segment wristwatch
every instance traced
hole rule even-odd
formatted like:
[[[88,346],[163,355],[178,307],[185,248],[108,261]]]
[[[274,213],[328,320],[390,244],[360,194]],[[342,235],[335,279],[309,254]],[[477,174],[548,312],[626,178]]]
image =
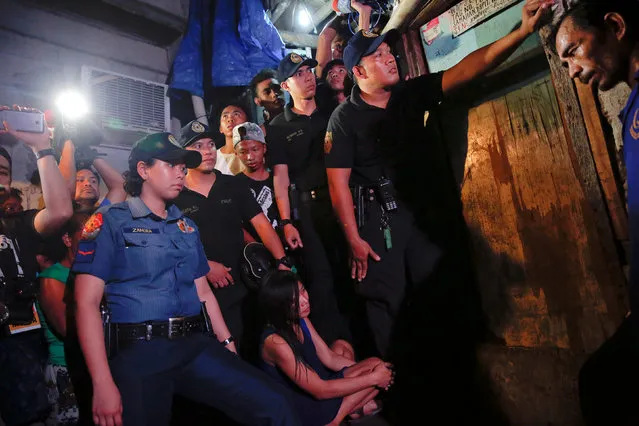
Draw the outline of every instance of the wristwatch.
[[[55,156],[55,153],[53,149],[52,148],[48,148],[46,149],[45,149],[38,151],[35,152],[36,159],[38,160],[44,157],[51,155],[51,156]]]
[[[293,268],[293,264],[291,260],[288,256],[284,256],[281,258],[276,260],[275,265],[276,268],[280,266],[281,265],[283,265],[289,268]]]
[[[227,346],[235,341],[234,337],[232,335],[228,337],[228,338],[221,342],[224,346]]]
[[[279,226],[283,229],[285,225],[292,224],[292,221],[289,219],[284,219],[279,222]]]

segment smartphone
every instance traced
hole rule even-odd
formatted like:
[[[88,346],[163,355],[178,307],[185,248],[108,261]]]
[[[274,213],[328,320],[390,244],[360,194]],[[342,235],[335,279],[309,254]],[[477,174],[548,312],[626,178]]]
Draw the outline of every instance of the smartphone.
[[[43,133],[45,124],[44,114],[40,112],[30,111],[0,110],[0,129],[4,129],[3,123],[6,121],[13,130],[35,133]]]

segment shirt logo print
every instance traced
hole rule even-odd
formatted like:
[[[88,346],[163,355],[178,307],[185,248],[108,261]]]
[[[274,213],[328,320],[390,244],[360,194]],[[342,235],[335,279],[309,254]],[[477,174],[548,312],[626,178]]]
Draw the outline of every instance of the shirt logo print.
[[[304,133],[303,129],[300,129],[286,136],[287,141],[290,142],[296,137],[298,136],[302,136]]]
[[[638,107],[635,111],[630,127],[630,134],[633,139],[638,140],[639,140],[639,109]]]
[[[224,199],[220,200],[220,203],[223,204],[232,204],[232,199],[228,198],[230,199]]]

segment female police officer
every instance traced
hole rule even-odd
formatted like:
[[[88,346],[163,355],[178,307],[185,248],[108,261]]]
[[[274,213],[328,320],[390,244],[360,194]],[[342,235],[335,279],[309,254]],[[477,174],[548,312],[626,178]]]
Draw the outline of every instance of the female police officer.
[[[261,373],[235,356],[235,346],[205,276],[209,269],[195,224],[170,202],[182,189],[187,168],[194,168],[202,161],[199,153],[182,149],[170,133],[148,135],[136,143],[131,152],[125,187],[132,199],[98,210],[85,226],[74,264],[76,309],[79,339],[93,383],[93,420],[100,425],[164,425],[169,423],[173,393],[178,393],[188,398],[220,409],[242,424],[299,425],[282,389]],[[99,307],[104,296],[112,321],[103,329]],[[219,342],[206,333],[208,323]],[[110,334],[105,346],[104,329]]]

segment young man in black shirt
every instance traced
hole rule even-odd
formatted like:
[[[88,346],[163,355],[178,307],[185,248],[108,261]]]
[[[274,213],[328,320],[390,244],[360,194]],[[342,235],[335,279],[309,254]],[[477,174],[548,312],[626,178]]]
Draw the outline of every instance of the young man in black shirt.
[[[246,168],[243,173],[235,176],[240,180],[246,183],[254,197],[262,209],[262,211],[269,221],[275,230],[278,226],[279,216],[275,199],[273,182],[273,178],[265,165],[265,155],[267,150],[264,135],[260,127],[254,123],[247,122],[236,126],[233,130],[233,136],[236,153]],[[252,228],[248,230],[254,238],[259,238]]]
[[[438,105],[446,94],[496,67],[510,56],[536,28],[552,1],[529,0],[524,7],[521,27],[503,38],[471,54],[454,67],[442,73],[430,74],[400,83],[398,67],[390,47],[399,35],[393,30],[381,36],[365,31],[357,33],[349,42],[345,50],[344,61],[348,70],[353,74],[356,84],[349,99],[335,110],[330,119],[324,145],[329,186],[333,206],[338,215],[350,249],[351,270],[352,278],[359,281],[358,292],[366,301],[367,316],[379,354],[387,355],[391,336],[405,294],[407,274],[413,283],[420,283],[428,277],[442,253],[415,224],[415,218],[407,205],[394,192],[393,183],[400,193],[414,191],[414,182],[403,182],[397,178],[408,158],[412,152],[406,145],[424,133],[424,112]],[[366,224],[357,223],[350,186],[360,186],[365,193]]]
[[[210,268],[207,278],[213,289],[227,324],[232,334],[240,344],[244,328],[243,314],[242,310],[248,290],[240,277],[240,263],[244,246],[243,226],[248,223],[255,229],[258,236],[276,260],[279,268],[290,269],[281,241],[252,195],[246,183],[233,176],[225,175],[214,168],[216,160],[216,151],[212,136],[207,126],[194,120],[182,129],[180,144],[188,150],[198,151],[202,156],[202,163],[195,169],[190,169],[185,180],[185,188],[175,201],[176,205],[197,224]]]
[[[40,211],[30,210],[2,218],[0,223],[0,307],[0,416],[7,426],[27,424],[43,420],[48,414],[49,408],[42,361],[46,358],[46,350],[42,352],[42,331],[39,327],[34,330],[20,332],[20,325],[30,324],[34,320],[33,307],[37,291],[36,276],[38,269],[35,251],[42,236],[49,235],[61,228],[73,213],[70,193],[66,189],[65,183],[56,163],[48,131],[41,134],[13,131],[4,123],[5,130],[0,130],[0,134],[10,134],[30,147],[36,155],[38,170],[42,179],[42,191],[46,208]],[[6,173],[0,173],[0,183],[3,191],[8,191],[11,183],[11,158],[5,149],[0,147],[0,172],[5,169]]]
[[[315,100],[316,80],[312,70],[318,62],[291,52],[281,61],[278,70],[282,88],[290,93],[292,102],[285,107],[284,112],[272,120],[266,131],[274,179],[275,194],[285,240],[292,250],[301,250],[303,281],[307,286],[314,308],[312,315],[314,323],[325,340],[331,344],[337,340],[350,339],[350,333],[338,308],[334,287],[346,287],[349,283],[333,281],[340,280],[337,248],[342,238],[330,204],[323,158],[323,142],[328,120],[327,112],[318,107]],[[289,198],[289,186],[293,195],[294,199]]]
[[[270,69],[263,69],[251,80],[250,85],[254,103],[258,106],[264,108],[263,114],[264,124],[268,124],[271,120],[282,112],[284,107],[284,100],[282,95],[282,91],[274,70]]]

